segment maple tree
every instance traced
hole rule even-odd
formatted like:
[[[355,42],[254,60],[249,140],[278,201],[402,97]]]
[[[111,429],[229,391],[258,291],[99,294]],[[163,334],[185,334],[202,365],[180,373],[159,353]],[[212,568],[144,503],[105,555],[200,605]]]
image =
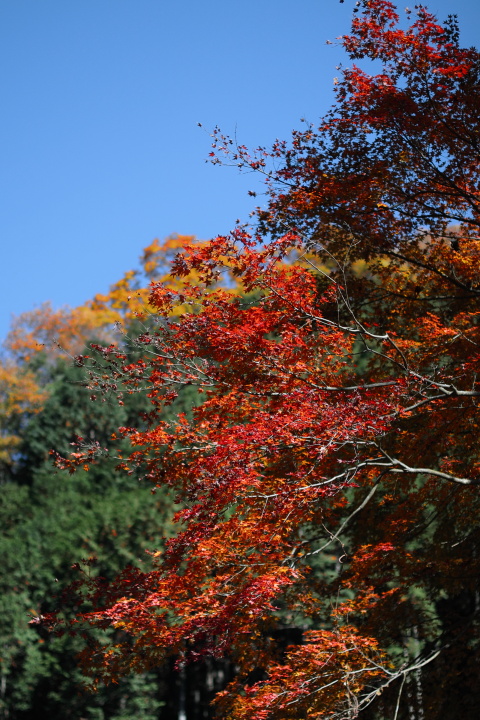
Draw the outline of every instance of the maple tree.
[[[121,347],[97,345],[90,357],[81,356],[93,394],[146,393],[152,403],[142,426],[121,427],[117,436],[131,441],[131,454],[118,458],[120,471],[139,471],[155,486],[168,486],[179,505],[177,534],[151,556],[156,566],[149,572],[130,567],[109,584],[88,574],[73,587],[75,605],[91,603],[69,626],[116,629],[112,643],[88,642],[83,655],[85,669],[97,678],[114,680],[124,673],[154,667],[173,654],[179,667],[209,657],[229,657],[236,667],[235,677],[215,699],[218,715],[235,720],[258,720],[295,718],[408,717],[446,718],[472,715],[479,701],[475,668],[479,661],[478,580],[480,573],[479,480],[479,236],[480,53],[461,48],[454,17],[443,26],[421,5],[404,28],[393,2],[361,0],[343,45],[352,60],[374,60],[372,75],[353,64],[336,83],[336,104],[320,123],[252,154],[215,130],[212,158],[265,174],[269,199],[253,232],[243,227],[200,246],[188,245],[172,262],[172,277],[178,285],[153,282],[150,289],[151,321],[136,341],[142,357],[131,363]],[[184,387],[194,386],[204,399],[189,418],[183,413],[168,421],[163,414]],[[90,444],[56,463],[70,469],[88,464],[102,448]],[[64,622],[59,612],[38,620],[58,628]],[[235,292],[221,278],[236,277]]]
[[[46,359],[51,366],[61,358],[68,359],[83,351],[91,340],[104,343],[118,340],[118,330],[132,334],[132,324],[147,320],[146,301],[148,297],[148,284],[152,279],[168,282],[168,264],[177,250],[187,243],[201,244],[194,237],[174,234],[168,237],[162,242],[156,239],[144,249],[140,258],[140,269],[127,271],[122,278],[111,286],[108,293],[95,295],[93,299],[73,308],[67,307],[55,309],[47,302],[14,318],[0,357],[0,467],[10,467],[21,440],[21,428],[27,418],[40,411],[49,395],[44,386],[49,380],[48,373],[38,372],[38,359]]]
[[[145,302],[148,297],[148,283],[152,280],[168,282],[169,262],[180,248],[189,243],[202,245],[194,236],[174,235],[168,237],[162,242],[156,239],[144,249],[140,258],[140,269],[127,271],[120,280],[111,285],[108,293],[104,294],[98,293],[90,300],[74,308],[53,309],[49,303],[45,303],[34,310],[26,312],[15,318],[4,344],[9,360],[21,365],[40,352],[47,353],[51,359],[57,360],[59,349],[70,354],[81,352],[92,338],[106,342],[112,341],[115,336],[111,329],[116,325],[127,326],[137,319],[144,319],[146,312]]]
[[[6,362],[0,366],[0,461],[1,475],[3,476],[6,469],[12,465],[14,455],[21,441],[20,435],[21,419],[27,408],[30,413],[37,413],[45,398],[45,394],[39,386],[32,372],[27,369],[22,369],[11,362]]]

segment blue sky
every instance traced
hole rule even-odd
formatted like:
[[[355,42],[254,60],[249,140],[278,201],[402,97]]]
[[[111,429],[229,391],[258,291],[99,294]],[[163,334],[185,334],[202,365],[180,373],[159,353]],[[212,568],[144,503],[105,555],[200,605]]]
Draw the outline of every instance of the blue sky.
[[[213,167],[204,161],[210,149],[208,132],[196,126],[200,121],[207,131],[217,124],[247,145],[267,144],[277,137],[286,138],[302,116],[313,121],[330,106],[336,65],[344,59],[340,48],[324,43],[348,32],[353,0],[229,0],[183,0],[0,0],[0,160],[0,245],[1,249],[0,338],[5,337],[11,317],[49,300],[55,306],[76,305],[101,292],[136,264],[139,253],[153,239],[175,232],[207,238],[230,230],[238,217],[246,220],[253,204],[246,191],[256,184],[252,176],[239,176],[234,169]],[[480,7],[478,0],[435,0],[428,5],[443,20],[451,12],[459,14],[462,44],[479,45]]]

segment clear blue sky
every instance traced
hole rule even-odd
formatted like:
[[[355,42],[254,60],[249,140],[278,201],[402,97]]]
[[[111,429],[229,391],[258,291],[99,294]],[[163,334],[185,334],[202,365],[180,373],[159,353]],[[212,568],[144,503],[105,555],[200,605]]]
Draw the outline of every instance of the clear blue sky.
[[[196,126],[199,121],[209,130],[216,124],[248,145],[266,144],[277,137],[286,138],[302,116],[313,121],[331,105],[335,67],[343,58],[340,48],[325,43],[348,31],[354,0],[218,0],[183,0],[0,0],[0,154],[0,245],[1,251],[0,338],[5,337],[11,317],[50,299],[54,306],[77,305],[107,287],[135,264],[143,246],[174,232],[207,238],[232,229],[237,216],[246,220],[254,202],[246,195],[254,180],[228,168],[213,167],[203,162],[209,151],[209,135]],[[477,0],[434,0],[428,5],[443,20],[452,11],[459,14],[463,45],[480,44],[480,5]]]

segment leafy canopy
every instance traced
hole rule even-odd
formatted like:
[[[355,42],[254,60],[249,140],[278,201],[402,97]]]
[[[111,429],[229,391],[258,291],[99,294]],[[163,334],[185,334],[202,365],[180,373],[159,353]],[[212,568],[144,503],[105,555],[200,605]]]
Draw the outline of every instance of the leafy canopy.
[[[414,702],[418,717],[441,718],[472,714],[479,692],[472,680],[478,656],[479,499],[479,258],[479,53],[459,46],[455,19],[443,26],[421,5],[404,26],[393,3],[382,0],[362,0],[342,44],[352,61],[374,61],[362,69],[353,63],[336,83],[336,104],[317,127],[310,125],[286,141],[251,153],[215,130],[213,156],[266,174],[268,200],[252,233],[241,227],[202,246],[187,246],[172,264],[172,278],[182,286],[153,282],[148,299],[156,320],[137,340],[144,352],[131,364],[117,347],[98,348],[97,357],[87,359],[91,386],[106,393],[146,392],[151,401],[147,427],[123,426],[119,434],[131,442],[131,454],[119,464],[127,472],[137,468],[156,486],[171,486],[181,507],[175,518],[179,528],[151,572],[129,569],[108,585],[86,579],[83,591],[95,609],[76,617],[72,623],[122,630],[118,642],[85,649],[84,667],[96,677],[113,679],[126,672],[154,667],[173,654],[180,665],[209,656],[233,658],[238,674],[216,700],[221,717],[236,719],[351,718],[361,710],[373,717],[407,717]],[[163,414],[183,387],[194,386],[204,399],[190,420],[184,413],[168,421]],[[92,459],[93,453],[80,451],[58,463],[71,469]],[[277,639],[289,628],[301,630],[296,642],[286,646]],[[220,282],[227,274],[236,278],[244,297]],[[60,613],[47,618],[52,625],[63,622]]]

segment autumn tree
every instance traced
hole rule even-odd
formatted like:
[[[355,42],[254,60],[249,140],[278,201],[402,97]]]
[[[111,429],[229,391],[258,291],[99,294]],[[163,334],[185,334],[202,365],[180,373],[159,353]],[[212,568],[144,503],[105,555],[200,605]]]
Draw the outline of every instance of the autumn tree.
[[[158,543],[159,526],[168,535],[173,504],[164,491],[146,497],[136,473],[123,476],[120,482],[114,468],[118,461],[111,457],[88,473],[84,470],[69,478],[55,470],[50,461],[51,448],[67,454],[78,436],[107,447],[118,426],[142,422],[139,414],[149,409],[149,399],[140,394],[126,395],[122,405],[109,401],[92,406],[81,363],[71,364],[72,354],[86,351],[90,342],[119,342],[132,362],[140,357],[135,338],[149,324],[143,301],[150,278],[162,279],[174,248],[195,240],[191,237],[173,236],[162,242],[155,241],[142,252],[139,271],[130,271],[107,292],[78,307],[55,310],[47,304],[16,318],[5,344],[0,366],[0,554],[2,558],[0,581],[0,718],[14,720],[64,719],[66,706],[72,720],[89,717],[98,720],[122,720],[137,716],[145,720],[157,720],[163,707],[166,714],[177,689],[171,685],[170,668],[130,677],[93,695],[82,692],[82,678],[76,657],[81,648],[81,639],[66,635],[59,638],[27,625],[29,617],[43,613],[47,598],[76,578],[74,566],[82,558],[90,559],[89,573],[112,579],[129,563],[146,569],[152,567],[146,549]],[[172,411],[188,410],[196,402],[194,388],[186,387]],[[127,441],[116,452],[129,451]]]
[[[231,657],[236,677],[215,699],[218,716],[235,720],[306,718],[429,718],[474,717],[478,705],[480,533],[479,519],[479,282],[480,54],[474,49],[462,49],[454,16],[442,25],[421,5],[403,21],[394,5],[386,0],[360,0],[343,45],[351,60],[366,63],[343,70],[336,86],[336,102],[318,126],[308,125],[287,141],[251,153],[215,130],[212,158],[265,174],[269,199],[252,231],[242,227],[201,247],[189,246],[173,261],[172,274],[182,287],[153,282],[148,300],[157,320],[137,340],[144,353],[131,364],[120,347],[99,345],[94,356],[84,359],[92,393],[147,393],[151,404],[145,427],[123,426],[118,435],[131,441],[131,454],[118,460],[119,471],[139,471],[156,487],[170,487],[180,505],[177,535],[155,553],[157,565],[150,573],[130,568],[109,584],[88,577],[74,586],[76,602],[93,603],[93,609],[68,619],[59,612],[36,620],[56,627],[117,629],[116,643],[87,643],[83,665],[92,676],[107,679],[157,666],[174,655],[180,668],[208,657]],[[167,421],[162,414],[183,387],[194,387],[205,399],[189,419],[183,414]],[[58,464],[72,469],[94,459],[94,450],[80,447],[70,458],[57,457]],[[238,278],[244,296],[215,286],[225,274]]]

